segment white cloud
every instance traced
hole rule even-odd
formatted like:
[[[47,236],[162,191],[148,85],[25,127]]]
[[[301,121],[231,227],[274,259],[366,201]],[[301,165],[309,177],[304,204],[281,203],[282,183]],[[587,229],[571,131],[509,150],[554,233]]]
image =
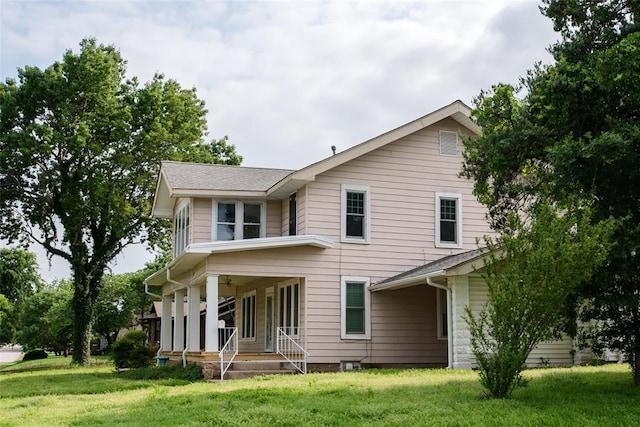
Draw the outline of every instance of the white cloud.
[[[549,21],[538,13],[538,2],[501,0],[400,2],[392,1],[115,1],[27,1],[3,0],[0,19],[1,78],[16,76],[16,68],[31,64],[43,68],[60,59],[65,49],[77,50],[81,38],[94,35],[101,43],[115,44],[128,61],[129,73],[146,82],[158,71],[186,87],[195,86],[207,105],[210,137],[228,135],[248,166],[299,168],[330,155],[331,144],[342,150],[416,118],[456,99],[469,103],[480,90],[500,81],[516,82],[535,61],[550,59],[544,49],[556,39]],[[117,267],[139,269],[143,262],[128,254]]]

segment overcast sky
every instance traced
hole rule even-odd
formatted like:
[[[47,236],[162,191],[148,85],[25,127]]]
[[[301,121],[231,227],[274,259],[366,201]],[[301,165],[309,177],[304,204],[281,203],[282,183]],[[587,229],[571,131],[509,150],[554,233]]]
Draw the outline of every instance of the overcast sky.
[[[458,99],[470,105],[479,91],[499,82],[515,83],[536,61],[552,61],[545,49],[557,39],[550,21],[538,12],[539,1],[521,0],[362,1],[88,1],[0,1],[0,71],[2,80],[17,76],[17,68],[27,65],[45,68],[61,58],[67,48],[77,52],[80,39],[93,36],[101,43],[115,45],[128,62],[128,73],[147,83],[157,71],[187,87],[195,87],[208,108],[209,139],[227,135],[247,166],[298,169],[330,155],[332,144],[340,151],[410,121]],[[113,267],[114,272],[136,271],[153,257],[138,247],[121,255]],[[38,251],[42,277],[46,280],[70,275],[65,261],[54,258],[51,268],[42,253]]]

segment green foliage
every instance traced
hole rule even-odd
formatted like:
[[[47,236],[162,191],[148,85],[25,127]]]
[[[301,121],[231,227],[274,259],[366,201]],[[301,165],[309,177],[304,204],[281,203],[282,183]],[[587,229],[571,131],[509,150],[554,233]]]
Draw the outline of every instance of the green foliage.
[[[146,335],[144,331],[136,330],[127,333],[126,335],[114,343],[111,347],[111,357],[114,361],[114,365],[118,368],[139,368],[149,366],[152,362],[155,355],[154,351],[147,346],[146,341]]]
[[[4,344],[11,343],[14,341],[15,332],[15,328],[14,323],[12,320],[13,316],[13,307],[4,295],[0,294],[0,346]]]
[[[489,209],[492,225],[498,229],[507,227],[510,213],[524,208],[537,200],[551,200],[559,206],[569,209],[590,205],[594,223],[612,217],[625,222],[612,235],[613,246],[606,261],[592,274],[592,279],[579,285],[571,298],[575,302],[574,313],[590,327],[579,332],[590,346],[623,350],[633,365],[634,381],[640,385],[640,259],[640,170],[640,67],[640,26],[636,21],[640,13],[640,3],[634,0],[544,0],[543,13],[551,19],[563,39],[551,49],[556,62],[547,66],[535,65],[519,83],[525,95],[518,99],[518,90],[510,85],[496,85],[489,91],[483,91],[475,100],[474,116],[485,131],[479,138],[465,140],[463,175],[474,180],[474,193]]]
[[[25,299],[19,314],[20,324],[16,334],[16,341],[21,344],[26,350],[40,348],[44,348],[60,354],[66,351],[71,346],[72,328],[72,318],[71,303],[72,295],[70,282],[62,281],[43,288],[33,295]]]
[[[4,295],[10,302],[15,303],[20,301],[36,292],[41,287],[41,280],[37,271],[38,267],[35,254],[22,249],[14,248],[0,248],[0,294]]]
[[[36,349],[28,351],[23,355],[22,361],[26,361],[44,359],[48,358],[48,354],[45,350],[41,349]]]
[[[18,80],[7,79],[0,87],[0,237],[12,241],[34,241],[42,245],[51,256],[58,256],[69,262],[73,274],[74,362],[88,363],[92,322],[105,268],[126,245],[143,241],[156,245],[166,242],[168,222],[155,220],[149,215],[160,161],[202,157],[206,160],[241,161],[226,139],[209,143],[203,140],[206,130],[204,102],[197,97],[195,89],[184,89],[175,81],[158,74],[148,83],[140,85],[137,78],[126,78],[126,62],[115,47],[99,44],[92,38],[80,42],[80,52],[66,51],[62,59],[43,70],[28,66],[18,70]]]
[[[93,325],[93,329],[95,333],[106,338],[109,346],[114,343],[121,329],[132,326],[133,320],[135,300],[137,296],[136,290],[131,280],[133,274],[121,274],[119,275],[107,275],[103,276],[102,284],[100,294],[96,301],[95,314]]]
[[[472,349],[477,361],[482,385],[486,388],[488,396],[494,398],[508,398],[515,388],[522,384],[521,372],[530,353],[540,342],[556,338],[561,328],[567,300],[572,291],[581,283],[590,278],[593,270],[605,260],[609,246],[608,241],[616,223],[609,219],[593,226],[588,208],[574,213],[565,212],[561,215],[547,203],[537,203],[532,210],[531,218],[524,222],[514,215],[510,216],[510,224],[497,243],[487,239],[488,257],[483,275],[488,287],[487,302],[479,313],[475,314],[468,307],[466,313],[471,335]]]
[[[152,380],[169,379],[184,380],[190,382],[198,381],[203,379],[202,369],[196,364],[190,363],[184,367],[181,365],[170,365],[161,367],[157,366],[149,366],[123,372],[119,374],[128,379],[143,380]]]

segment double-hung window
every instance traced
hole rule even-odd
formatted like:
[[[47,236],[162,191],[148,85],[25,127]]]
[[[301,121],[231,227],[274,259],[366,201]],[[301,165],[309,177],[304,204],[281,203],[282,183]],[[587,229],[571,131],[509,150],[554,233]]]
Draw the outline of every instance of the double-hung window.
[[[462,195],[455,193],[436,193],[435,200],[436,235],[435,242],[436,247],[443,247],[462,248]]]
[[[228,202],[220,201],[215,203],[217,207],[214,209],[215,215],[215,241],[224,241],[249,239],[265,237],[266,233],[266,211],[263,203],[240,202]]]
[[[341,190],[342,195],[341,200],[341,239],[344,242],[357,243],[368,243],[370,239],[370,188],[367,186],[360,186],[343,184]]]
[[[186,249],[185,248],[189,245],[190,239],[190,205],[188,201],[177,209],[174,219],[174,250],[173,254],[175,258]]]
[[[371,339],[371,314],[370,305],[369,278],[359,277],[351,277],[343,276],[341,280],[341,339]]]
[[[241,338],[245,340],[256,340],[256,292],[255,290],[251,292],[243,294],[241,301],[241,314],[242,318],[241,333]]]

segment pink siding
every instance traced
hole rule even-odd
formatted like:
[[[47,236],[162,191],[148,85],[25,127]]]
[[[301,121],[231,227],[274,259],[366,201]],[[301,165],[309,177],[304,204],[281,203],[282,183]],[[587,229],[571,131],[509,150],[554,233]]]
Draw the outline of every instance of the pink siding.
[[[211,199],[196,198],[198,199],[192,199],[192,207],[193,205],[192,214],[192,243],[197,243],[210,242],[212,239],[212,203]]]
[[[284,235],[281,230],[282,212],[282,205],[279,200],[269,200],[266,205],[267,213],[266,236],[269,237],[274,237]]]

